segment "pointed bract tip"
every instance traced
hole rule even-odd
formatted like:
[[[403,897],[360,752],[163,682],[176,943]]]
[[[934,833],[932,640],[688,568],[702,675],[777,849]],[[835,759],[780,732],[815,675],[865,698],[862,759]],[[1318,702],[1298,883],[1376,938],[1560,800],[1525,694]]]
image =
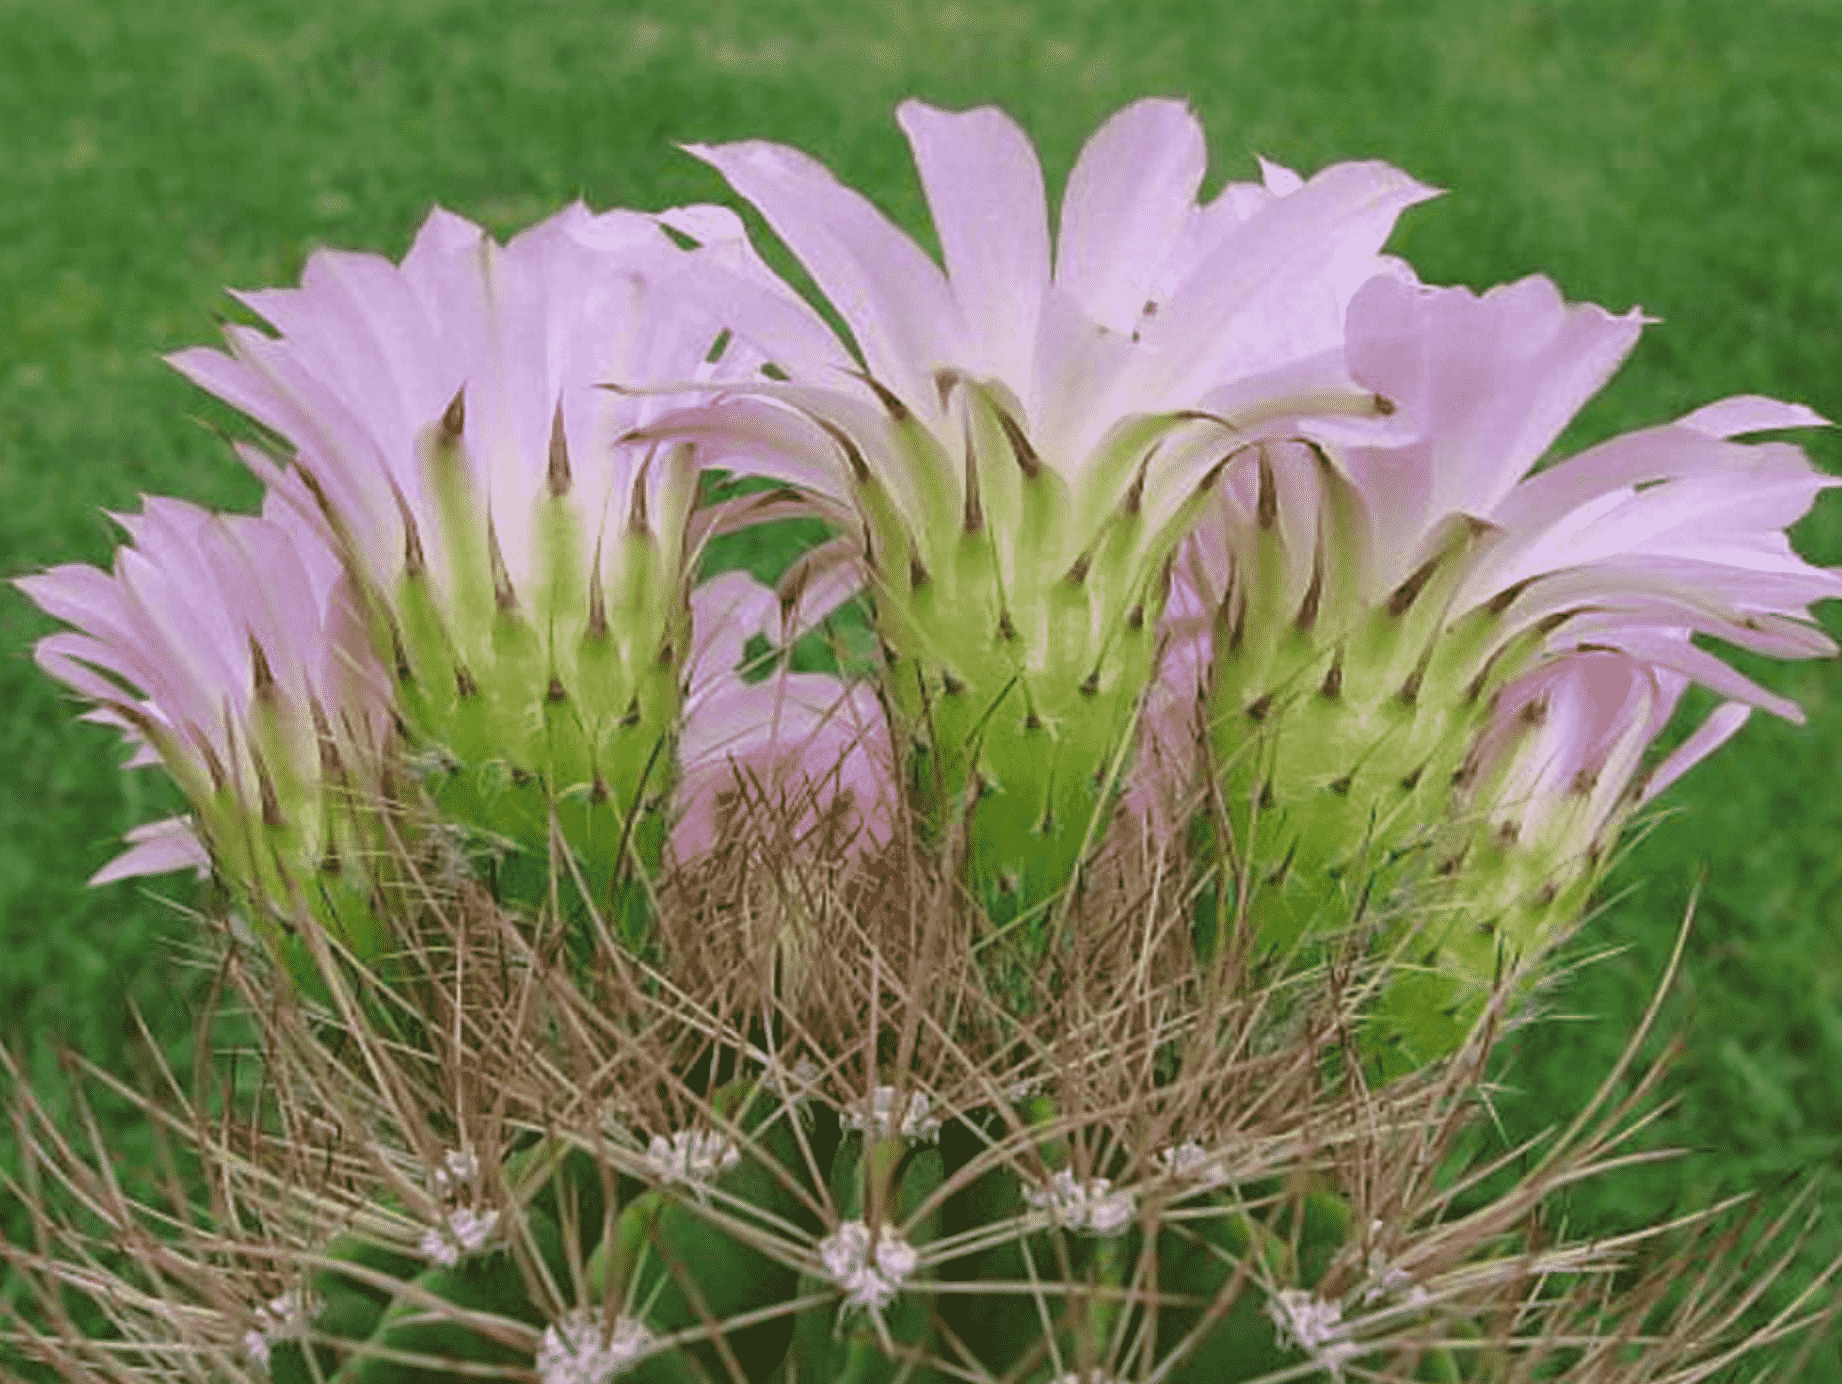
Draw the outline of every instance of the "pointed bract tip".
[[[502,613],[512,611],[516,605],[516,597],[506,562],[497,536],[495,522],[489,509],[487,516],[487,538],[488,556],[496,606]]]
[[[259,701],[269,701],[274,697],[276,684],[273,672],[262,646],[252,632],[248,636],[248,645],[251,661],[254,697]]]
[[[874,477],[861,451],[855,442],[842,428],[824,419],[816,419],[819,425],[842,451],[849,467],[854,481],[860,485],[868,485]]]
[[[438,443],[446,450],[457,444],[464,430],[465,420],[465,386],[461,385],[439,419]]]
[[[629,533],[639,536],[650,534],[647,498],[647,481],[654,454],[650,451],[634,475],[630,500],[627,526]]]
[[[896,423],[906,422],[912,415],[912,411],[895,393],[867,372],[861,371],[852,371],[851,373],[871,389],[884,409]]]
[[[567,495],[571,486],[572,476],[565,433],[562,402],[559,398],[554,411],[547,461],[547,484],[552,498],[561,498]]]
[[[1034,480],[1042,473],[1043,465],[1019,422],[1006,410],[994,404],[993,409],[1001,428],[1005,434],[1015,460],[1026,480]]]

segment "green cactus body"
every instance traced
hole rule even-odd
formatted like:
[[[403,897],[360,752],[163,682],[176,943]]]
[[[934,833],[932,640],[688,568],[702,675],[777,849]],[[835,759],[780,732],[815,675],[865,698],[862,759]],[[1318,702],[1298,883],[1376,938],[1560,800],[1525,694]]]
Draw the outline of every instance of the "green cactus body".
[[[318,1384],[335,1376],[342,1361],[351,1354],[351,1343],[367,1341],[374,1335],[396,1292],[369,1277],[372,1273],[398,1285],[418,1276],[423,1261],[361,1234],[339,1236],[324,1250],[328,1264],[312,1274],[309,1300],[319,1306],[312,1318],[313,1331],[327,1343],[309,1347],[291,1338],[275,1345],[268,1365],[273,1384]],[[344,1272],[344,1265],[360,1270],[360,1275]]]
[[[568,868],[552,870],[551,821],[582,872],[594,905],[612,916],[630,942],[644,926],[644,892],[633,883],[633,864],[650,873],[659,863],[683,663],[689,635],[677,539],[654,532],[641,505],[620,529],[595,536],[592,551],[567,495],[569,467],[554,465],[561,429],[553,439],[552,489],[531,522],[539,576],[527,591],[514,590],[496,536],[460,455],[460,422],[453,407],[426,439],[423,466],[442,521],[433,565],[408,515],[408,553],[396,589],[373,610],[373,640],[395,672],[399,706],[441,815],[501,849],[500,893],[527,905],[544,901],[554,877],[571,896]]]
[[[548,1315],[530,1299],[525,1273],[511,1249],[502,1248],[463,1258],[453,1265],[429,1267],[409,1280],[378,1321],[365,1350],[351,1356],[335,1376],[336,1384],[440,1384],[454,1377],[449,1369],[391,1359],[378,1352],[391,1351],[487,1365],[514,1366],[529,1361],[529,1352],[473,1326],[445,1318],[442,1308],[428,1300],[534,1327],[543,1325]],[[527,1207],[524,1227],[553,1282],[568,1283],[561,1230],[544,1212]]]
[[[1168,1377],[1189,1384],[1254,1378],[1292,1363],[1290,1355],[1280,1347],[1266,1306],[1266,1281],[1290,1282],[1294,1263],[1286,1243],[1266,1226],[1217,1194],[1190,1203],[1212,1213],[1174,1221],[1158,1230],[1157,1255],[1160,1288],[1213,1305],[1238,1276],[1241,1281],[1225,1311],[1211,1306],[1168,1306],[1157,1312],[1156,1345],[1161,1357],[1188,1344],[1188,1352]]]
[[[796,1269],[739,1238],[716,1219],[719,1214],[767,1226],[799,1224],[809,1218],[801,1200],[782,1179],[803,1165],[796,1140],[786,1124],[782,1102],[751,1082],[734,1082],[719,1092],[713,1104],[722,1118],[734,1118],[743,1134],[737,1165],[718,1175],[701,1197],[673,1186],[651,1189],[623,1208],[610,1239],[590,1257],[586,1274],[589,1299],[622,1301],[655,1337],[691,1331],[790,1300],[798,1278]],[[684,1368],[725,1378],[724,1354],[738,1360],[751,1379],[764,1379],[784,1352],[793,1323],[790,1313],[722,1335],[722,1345],[708,1340],[649,1356],[636,1369],[634,1377],[652,1382],[676,1379]]]
[[[833,1380],[862,1384],[895,1384],[895,1380],[930,1384],[950,1378],[916,1363],[942,1350],[934,1330],[935,1300],[925,1289],[905,1288],[875,1311],[830,1299],[800,1312],[784,1374],[785,1382]],[[915,1215],[945,1180],[945,1166],[938,1148],[913,1145],[899,1136],[875,1141],[865,1156],[863,1135],[851,1134],[841,1141],[832,1169],[833,1201],[842,1220],[875,1226],[877,1234],[900,1232],[908,1247],[917,1249],[940,1238],[943,1212],[937,1207],[922,1219]],[[800,1295],[833,1292],[835,1284],[811,1272],[800,1277]],[[925,1283],[927,1275],[918,1273],[910,1283]]]
[[[941,1313],[958,1338],[969,1345],[987,1369],[1002,1375],[1042,1341],[1042,1324],[1036,1303],[1026,1292],[952,1293],[941,1299]],[[1041,1231],[1026,1237],[1009,1238],[974,1254],[961,1257],[943,1266],[943,1275],[957,1280],[1020,1283],[1059,1271],[1056,1247],[1051,1232]],[[948,1200],[944,1209],[947,1234],[958,1235],[1021,1218],[1028,1213],[1021,1180],[1015,1170],[1001,1165],[984,1173]],[[962,1166],[991,1140],[1002,1136],[1002,1125],[993,1117],[986,1118],[982,1134],[961,1121],[944,1127],[941,1146],[953,1171]],[[1057,1117],[1054,1103],[1038,1096],[1020,1103],[1017,1114],[1030,1127],[1047,1125]],[[1055,1139],[1040,1146],[1046,1166],[1063,1167],[1069,1158],[1065,1140]]]
[[[602,1239],[607,1209],[607,1192],[597,1160],[588,1150],[576,1145],[559,1146],[555,1141],[543,1139],[506,1157],[503,1182],[522,1200],[520,1189],[533,1180],[538,1184],[528,1203],[562,1226],[576,1226],[579,1248],[584,1256],[592,1255]]]
[[[315,1359],[292,1340],[275,1344],[270,1369],[280,1384],[331,1378],[339,1384],[411,1384],[448,1377],[438,1366],[385,1359],[383,1350],[512,1369],[530,1366],[530,1351],[478,1325],[443,1320],[442,1304],[556,1333],[555,1304],[537,1306],[538,1264],[520,1262],[532,1250],[563,1299],[595,1305],[573,1318],[593,1324],[607,1302],[645,1345],[598,1365],[641,1384],[680,1384],[740,1374],[758,1383],[944,1384],[962,1347],[991,1376],[1038,1384],[1118,1370],[1129,1356],[1181,1384],[1227,1384],[1298,1366],[1306,1349],[1278,1324],[1273,1295],[1310,1293],[1351,1247],[1352,1209],[1330,1185],[1313,1179],[1285,1197],[1277,1183],[1208,1191],[1138,1206],[1136,1218],[1085,1223],[1063,1203],[1051,1225],[929,1267],[925,1247],[990,1228],[1025,1225],[1045,1205],[1041,1177],[998,1166],[943,1199],[939,1190],[1002,1130],[991,1112],[947,1123],[937,1145],[898,1134],[852,1131],[839,1140],[828,1178],[835,1223],[818,1248],[822,1268],[803,1272],[749,1242],[724,1220],[819,1229],[809,1209],[778,1174],[805,1166],[782,1105],[739,1080],[718,1091],[712,1107],[748,1150],[700,1190],[669,1181],[627,1202],[604,1240],[600,1169],[587,1151],[540,1140],[508,1157],[503,1182],[525,1207],[516,1244],[477,1252],[443,1268],[356,1234],[334,1241],[313,1279]],[[853,1226],[867,1255],[852,1262],[892,1275],[877,1289],[841,1273],[827,1248]],[[1467,1378],[1464,1352],[1430,1344],[1414,1361],[1415,1378],[1440,1382]],[[571,1215],[586,1264],[580,1286],[571,1277],[558,1211]],[[1039,1147],[1051,1178],[1072,1177],[1068,1141],[1055,1136]],[[1035,1097],[1017,1107],[1027,1127],[1047,1129],[1057,1121],[1054,1103]],[[905,1256],[898,1270],[876,1255],[888,1236]],[[1350,1341],[1332,1335],[1333,1360],[1355,1359]],[[731,1329],[722,1324],[765,1313],[768,1319]],[[1465,1323],[1440,1323],[1440,1333],[1465,1335]],[[1039,1281],[1044,1296],[1018,1289]],[[1385,1367],[1380,1355],[1357,1363]]]

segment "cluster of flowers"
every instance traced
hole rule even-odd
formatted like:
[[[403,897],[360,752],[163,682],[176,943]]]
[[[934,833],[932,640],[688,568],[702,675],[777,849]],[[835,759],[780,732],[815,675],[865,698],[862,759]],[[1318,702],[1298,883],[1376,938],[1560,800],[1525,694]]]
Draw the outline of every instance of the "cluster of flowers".
[[[142,827],[97,881],[211,863],[250,898],[317,912],[362,941],[400,762],[452,822],[542,855],[562,840],[607,901],[632,873],[715,846],[727,802],[752,793],[809,822],[843,811],[859,843],[964,829],[969,882],[995,917],[1042,907],[1122,817],[1175,833],[1211,779],[1227,799],[1228,855],[1278,900],[1258,916],[1276,946],[1296,940],[1330,880],[1416,858],[1493,922],[1439,944],[1439,969],[1489,978],[1498,931],[1532,954],[1572,918],[1622,820],[1735,732],[1753,708],[1801,714],[1700,645],[1698,635],[1780,658],[1833,653],[1808,606],[1842,593],[1842,575],[1803,563],[1784,534],[1827,484],[1793,444],[1734,439],[1823,421],[1803,406],[1738,396],[1533,470],[1634,345],[1645,318],[1567,302],[1540,276],[1485,292],[1426,285],[1382,248],[1399,214],[1433,192],[1383,163],[1339,163],[1306,180],[1274,164],[1202,201],[1203,133],[1182,104],[1148,99],[1115,115],[1080,154],[1052,237],[1040,168],[1024,134],[1001,112],[902,106],[945,267],[806,155],[771,143],[695,147],[792,249],[849,333],[849,343],[755,254],[737,215],[713,206],[596,214],[577,204],[501,246],[463,218],[436,210],[399,266],[369,254],[315,253],[298,288],[238,295],[272,330],[230,326],[227,350],[189,349],[171,363],[265,430],[238,450],[269,489],[259,518],[149,498],[111,572],[71,564],[20,581],[27,594],[74,629],[42,640],[37,660],[184,787],[193,815]],[[696,580],[708,538],[791,514],[822,517],[835,531],[770,589],[738,572]],[[882,657],[875,681],[793,670],[789,649],[860,592],[872,611]],[[1719,694],[1721,707],[1659,764],[1648,752],[1691,682]],[[710,503],[711,471],[779,483]]]

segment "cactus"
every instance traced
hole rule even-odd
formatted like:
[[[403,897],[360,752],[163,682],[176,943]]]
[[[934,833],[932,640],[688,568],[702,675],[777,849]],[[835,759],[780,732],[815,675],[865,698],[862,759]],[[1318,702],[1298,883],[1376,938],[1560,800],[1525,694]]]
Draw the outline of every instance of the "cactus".
[[[949,910],[912,930],[912,899],[956,905],[937,868],[897,842],[812,901],[806,984],[785,986],[760,954],[722,953],[723,978],[672,969],[708,927],[708,889],[688,878],[661,895],[662,971],[637,962],[607,935],[586,967],[545,942],[552,923],[509,915],[473,885],[428,897],[397,975],[331,972],[324,985],[341,1002],[305,1024],[283,970],[222,932],[227,975],[269,1024],[262,1057],[294,1141],[260,1137],[266,1096],[230,1088],[225,1132],[148,1107],[243,1208],[233,1235],[148,1206],[83,1167],[71,1143],[33,1137],[34,1179],[93,1188],[83,1212],[147,1257],[103,1271],[62,1258],[60,1231],[39,1251],[0,1247],[21,1280],[95,1295],[120,1341],[53,1329],[21,1338],[40,1358],[89,1377],[126,1380],[141,1349],[227,1376],[363,1384],[535,1375],[546,1384],[947,1380],[1252,1382],[1306,1376],[1481,1380],[1569,1367],[1571,1342],[1617,1339],[1657,1306],[1667,1273],[1608,1296],[1600,1279],[1622,1261],[1608,1248],[1551,1241],[1538,1213],[1544,1192],[1614,1159],[1631,1111],[1580,1126],[1522,1182],[1458,1216],[1440,1179],[1462,1178],[1453,1140],[1479,1117],[1472,1094],[1492,1030],[1481,1025],[1461,1061],[1375,1091],[1324,1046],[1350,1027],[1366,977],[1290,978],[1291,1004],[1192,953],[1112,945],[1102,919],[1140,891],[1128,874],[1100,876],[1079,907],[1073,954],[1053,954],[1024,1022],[980,977]],[[1723,1296],[1694,1300],[1613,1379],[1688,1368],[1732,1347]],[[838,864],[761,854],[792,899]],[[1167,901],[1152,931],[1183,939],[1184,902]],[[161,1240],[144,1232],[146,1215],[193,1231]],[[20,1092],[22,1129],[46,1117]],[[390,1008],[419,1016],[384,1026]]]
[[[1594,1124],[1608,1085],[1528,1177],[1486,1198],[1460,1156],[1497,1028],[1584,903],[1628,813],[1762,706],[1796,713],[1692,644],[1699,633],[1779,655],[1828,651],[1806,607],[1842,584],[1790,554],[1781,531],[1823,485],[1796,450],[1731,437],[1815,420],[1807,409],[1740,398],[1519,481],[1637,331],[1532,279],[1485,296],[1423,288],[1377,253],[1396,215],[1428,191],[1385,165],[1339,164],[1307,182],[1278,167],[1200,206],[1201,128],[1178,104],[1143,101],[1108,122],[1076,161],[1051,263],[1041,175],[1023,134],[999,112],[901,108],[944,249],[945,270],[796,151],[756,143],[699,150],[783,235],[853,332],[852,351],[759,262],[728,212],[564,213],[504,245],[438,210],[402,264],[322,252],[296,289],[246,299],[280,334],[230,327],[230,353],[186,351],[173,363],[286,441],[291,457],[242,450],[270,490],[262,520],[225,520],[151,501],[114,576],[64,568],[24,586],[84,632],[45,640],[39,658],[176,776],[196,817],[149,831],[114,872],[208,862],[233,886],[217,959],[260,1035],[258,1089],[203,1059],[193,1100],[141,1106],[200,1166],[210,1205],[154,1205],[17,1093],[28,1187],[68,1191],[75,1215],[40,1208],[36,1248],[0,1247],[38,1299],[11,1340],[67,1376],[174,1374],[387,1384],[534,1375],[544,1384],[1246,1382],[1290,1378],[1698,1377],[1783,1328],[1731,1339],[1751,1284],[1672,1296],[1668,1273],[1607,1287],[1630,1245],[1549,1244],[1542,1197],[1610,1163],[1629,1106]],[[702,539],[727,525],[794,509],[840,530],[767,590],[732,573],[690,590]],[[1169,724],[1134,730],[1149,708],[1201,722],[1211,811],[1162,842],[1120,830],[1121,804],[1169,811]],[[862,585],[884,654],[875,689],[793,669],[791,645]],[[1691,679],[1733,700],[1646,779],[1640,761]],[[700,468],[736,463],[797,489],[699,509]]]

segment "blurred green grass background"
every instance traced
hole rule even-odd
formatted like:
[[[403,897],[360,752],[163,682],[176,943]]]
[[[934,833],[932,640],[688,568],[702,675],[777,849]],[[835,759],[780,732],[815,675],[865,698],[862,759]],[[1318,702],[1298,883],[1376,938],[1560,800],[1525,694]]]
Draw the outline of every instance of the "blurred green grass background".
[[[226,417],[159,362],[160,353],[214,338],[223,287],[291,282],[317,244],[400,252],[436,200],[506,235],[572,198],[646,208],[725,196],[716,175],[671,148],[674,141],[767,137],[806,147],[916,231],[926,222],[892,107],[911,93],[946,106],[1000,103],[1033,132],[1054,188],[1087,134],[1116,107],[1147,93],[1188,97],[1209,128],[1214,181],[1250,175],[1255,151],[1306,171],[1345,157],[1384,157],[1452,193],[1411,213],[1393,243],[1431,281],[1486,285],[1541,270],[1573,297],[1660,316],[1629,365],[1568,435],[1567,448],[1737,392],[1772,393],[1842,417],[1842,6],[1831,0],[1035,0],[720,0],[657,4],[463,0],[91,0],[86,5],[0,0],[0,524],[0,576],[71,560],[106,562],[115,538],[100,510],[135,508],[143,491],[250,508],[256,488],[206,426]],[[1545,1023],[1515,1041],[1498,1110],[1511,1138],[1567,1117],[1611,1063],[1657,978],[1698,872],[1707,880],[1667,1028],[1687,1024],[1687,1051],[1667,1087],[1679,1102],[1648,1137],[1694,1155],[1577,1190],[1567,1208],[1575,1232],[1607,1234],[1739,1191],[1827,1173],[1823,1221],[1787,1281],[1801,1284],[1842,1244],[1842,668],[1746,666],[1809,709],[1807,728],[1757,721],[1688,780],[1613,883],[1630,889],[1587,939],[1627,950],[1582,972],[1553,997],[1577,1021]],[[29,644],[52,627],[9,588],[0,610],[0,1031],[55,1092],[54,1035],[115,1069],[145,1064],[125,1014],[137,1001],[170,1051],[183,1051],[201,977],[176,957],[188,934],[185,879],[84,889],[124,829],[176,805],[156,774],[121,775],[113,735],[71,723],[72,705],[28,661]],[[1830,500],[1797,534],[1813,561],[1842,563],[1842,501]],[[1833,1336],[1809,1360],[1803,1378],[1842,1382],[1842,1355]],[[1807,443],[1824,469],[1842,472],[1842,439],[1820,434]],[[119,1147],[138,1158],[144,1135],[124,1128]]]

